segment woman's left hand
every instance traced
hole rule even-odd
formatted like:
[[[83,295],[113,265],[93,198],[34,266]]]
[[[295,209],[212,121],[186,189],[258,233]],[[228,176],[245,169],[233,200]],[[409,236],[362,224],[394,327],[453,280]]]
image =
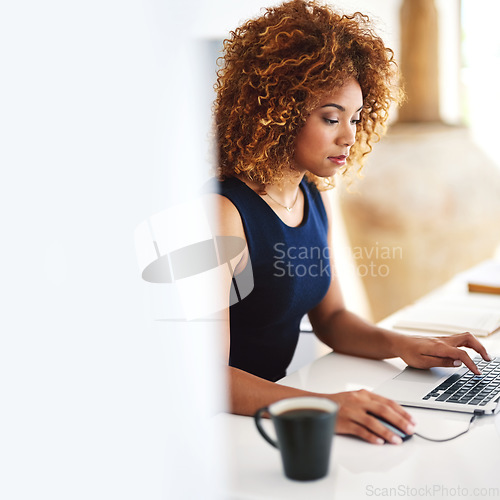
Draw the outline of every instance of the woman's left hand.
[[[426,369],[439,366],[444,367],[449,367],[460,366],[463,362],[474,374],[480,374],[479,370],[465,350],[458,347],[467,347],[475,350],[487,361],[491,360],[484,346],[469,332],[450,336],[438,337],[427,337],[403,336],[400,338],[399,351],[398,355],[410,366],[417,368]]]

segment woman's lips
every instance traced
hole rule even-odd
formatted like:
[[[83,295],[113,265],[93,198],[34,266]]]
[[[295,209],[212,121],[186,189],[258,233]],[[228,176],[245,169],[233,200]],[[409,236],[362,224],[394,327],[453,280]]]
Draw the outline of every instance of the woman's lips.
[[[341,156],[332,157],[328,157],[329,160],[337,165],[341,166],[345,165],[347,157],[346,155],[339,155]]]

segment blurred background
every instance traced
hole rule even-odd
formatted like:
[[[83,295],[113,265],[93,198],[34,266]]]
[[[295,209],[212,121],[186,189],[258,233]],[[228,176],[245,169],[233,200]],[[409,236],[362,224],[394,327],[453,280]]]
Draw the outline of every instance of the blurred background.
[[[2,261],[0,336],[0,397],[2,401],[0,463],[3,473],[0,496],[9,499],[213,498],[224,479],[224,459],[218,455],[222,437],[208,433],[204,423],[224,404],[224,386],[213,360],[217,358],[217,326],[209,322],[157,321],[151,311],[151,289],[141,279],[134,246],[134,228],[154,214],[192,199],[210,173],[210,107],[218,47],[230,30],[272,3],[259,0],[195,0],[188,3],[159,0],[89,0],[82,2],[20,0],[0,5],[1,69],[0,85]],[[332,5],[347,14],[359,10],[370,15],[383,39],[394,49],[408,86],[407,110],[395,113],[387,136],[377,145],[364,170],[365,177],[348,192],[341,184],[334,191],[336,252],[338,268],[348,306],[368,319],[378,320],[429,291],[459,271],[495,254],[499,239],[499,165],[495,124],[500,104],[496,95],[500,54],[499,32],[495,24],[500,8],[496,0],[340,0]],[[321,352],[309,335],[301,344],[293,369]]]

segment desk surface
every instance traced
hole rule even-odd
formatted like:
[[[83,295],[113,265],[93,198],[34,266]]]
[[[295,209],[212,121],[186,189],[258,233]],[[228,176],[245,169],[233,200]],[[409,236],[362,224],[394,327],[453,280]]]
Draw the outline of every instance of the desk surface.
[[[339,499],[343,500],[375,498],[446,498],[475,499],[500,498],[500,415],[482,417],[476,420],[468,433],[452,441],[440,443],[426,441],[416,436],[399,446],[388,445],[378,446],[347,436],[334,436],[329,476],[321,480],[304,483],[289,480],[283,476],[279,452],[263,440],[257,432],[252,418],[223,414],[216,417],[213,423],[224,439],[224,450],[228,476],[222,498],[235,499]],[[280,381],[284,385],[325,393],[374,388],[400,371],[406,365],[400,360],[376,361],[331,353],[324,356]],[[407,408],[417,421],[417,431],[429,437],[443,438],[457,434],[467,427],[471,415],[444,411]],[[500,332],[481,340],[492,355],[500,355]],[[439,293],[461,293],[463,286],[455,280]]]

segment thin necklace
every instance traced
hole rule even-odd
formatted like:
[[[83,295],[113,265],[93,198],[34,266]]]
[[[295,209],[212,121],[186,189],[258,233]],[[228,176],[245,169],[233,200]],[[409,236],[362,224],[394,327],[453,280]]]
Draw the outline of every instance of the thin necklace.
[[[294,200],[291,206],[288,206],[284,205],[276,200],[266,191],[266,195],[269,196],[270,199],[280,206],[284,208],[289,212],[293,209],[298,199],[299,192],[300,188],[297,188],[297,192]]]

